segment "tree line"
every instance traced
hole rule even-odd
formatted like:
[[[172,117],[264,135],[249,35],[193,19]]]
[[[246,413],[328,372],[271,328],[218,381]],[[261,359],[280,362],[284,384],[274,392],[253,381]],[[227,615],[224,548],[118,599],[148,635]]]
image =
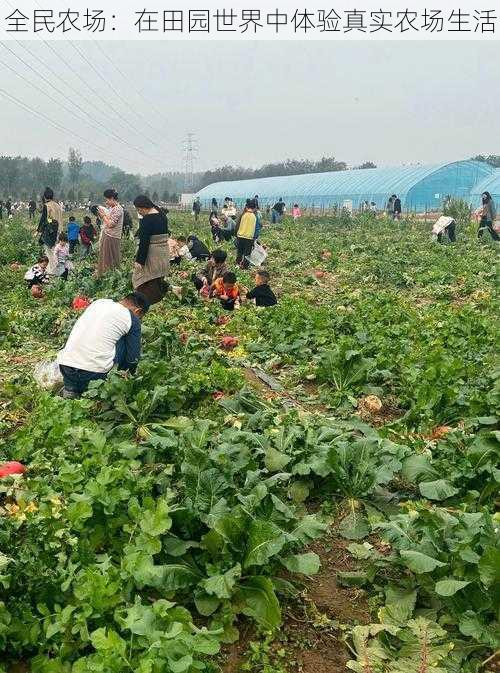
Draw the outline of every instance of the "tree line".
[[[185,175],[180,172],[167,172],[143,176],[126,172],[115,166],[109,165],[101,161],[85,161],[78,149],[70,148],[67,161],[52,157],[46,161],[40,158],[0,156],[0,198],[19,200],[38,199],[46,186],[51,186],[62,200],[77,201],[98,200],[105,189],[111,186],[117,190],[124,201],[132,200],[142,191],[158,201],[176,201],[179,194],[185,191]],[[318,160],[287,159],[281,162],[265,164],[259,168],[249,168],[228,165],[204,172],[194,173],[195,192],[214,182],[267,177],[347,170],[347,164],[332,157],[323,157]],[[375,168],[375,163],[367,162],[357,168]]]

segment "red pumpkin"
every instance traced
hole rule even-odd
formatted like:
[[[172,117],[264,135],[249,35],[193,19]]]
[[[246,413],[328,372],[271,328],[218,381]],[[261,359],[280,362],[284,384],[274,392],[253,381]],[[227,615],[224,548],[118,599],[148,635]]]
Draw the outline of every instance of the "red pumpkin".
[[[72,308],[79,311],[84,310],[90,306],[90,301],[87,297],[83,296],[76,296],[73,301],[72,304]]]
[[[215,323],[218,326],[223,326],[227,324],[230,320],[230,317],[228,316],[220,316],[216,318]]]
[[[217,401],[224,398],[224,393],[221,391],[217,391],[212,394],[212,398]]]
[[[15,461],[6,462],[0,465],[0,478],[3,478],[7,476],[23,474],[26,470],[25,466],[19,462]]]
[[[314,276],[318,279],[322,279],[325,275],[325,272],[321,270],[315,270],[314,272]]]
[[[36,299],[40,299],[43,298],[43,291],[40,285],[33,285],[31,289],[31,293],[32,297]]]

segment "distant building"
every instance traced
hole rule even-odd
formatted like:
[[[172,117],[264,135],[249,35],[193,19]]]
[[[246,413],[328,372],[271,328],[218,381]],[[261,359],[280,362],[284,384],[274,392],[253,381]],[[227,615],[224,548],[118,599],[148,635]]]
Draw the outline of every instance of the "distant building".
[[[196,194],[192,193],[184,193],[180,195],[180,204],[184,206],[192,206],[196,197]]]

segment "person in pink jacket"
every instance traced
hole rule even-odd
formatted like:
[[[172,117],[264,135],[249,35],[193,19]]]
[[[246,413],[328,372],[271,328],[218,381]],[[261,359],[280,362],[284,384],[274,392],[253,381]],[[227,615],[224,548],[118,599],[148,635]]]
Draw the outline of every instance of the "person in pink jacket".
[[[302,213],[300,208],[298,204],[294,204],[293,208],[292,209],[292,215],[294,220],[296,220],[302,216]]]

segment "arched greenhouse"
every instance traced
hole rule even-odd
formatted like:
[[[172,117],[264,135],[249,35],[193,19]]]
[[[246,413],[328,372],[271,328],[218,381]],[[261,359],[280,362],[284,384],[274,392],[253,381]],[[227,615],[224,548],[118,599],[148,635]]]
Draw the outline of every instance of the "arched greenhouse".
[[[393,168],[357,169],[344,171],[213,183],[196,194],[207,208],[214,197],[220,204],[227,195],[240,205],[248,198],[258,194],[261,205],[271,204],[282,197],[288,205],[296,202],[305,207],[331,208],[336,206],[341,207],[349,201],[356,210],[365,201],[374,202],[379,209],[384,208],[390,195],[394,193],[399,196],[405,209],[420,212],[439,209],[447,196],[469,200],[474,187],[480,182],[487,179],[495,172],[492,167],[484,163],[471,160],[423,166],[409,166]]]
[[[470,202],[472,206],[476,208],[480,206],[482,193],[486,191],[490,193],[496,203],[498,209],[500,206],[500,169],[495,169],[493,173],[477,184],[473,188],[470,195]]]

